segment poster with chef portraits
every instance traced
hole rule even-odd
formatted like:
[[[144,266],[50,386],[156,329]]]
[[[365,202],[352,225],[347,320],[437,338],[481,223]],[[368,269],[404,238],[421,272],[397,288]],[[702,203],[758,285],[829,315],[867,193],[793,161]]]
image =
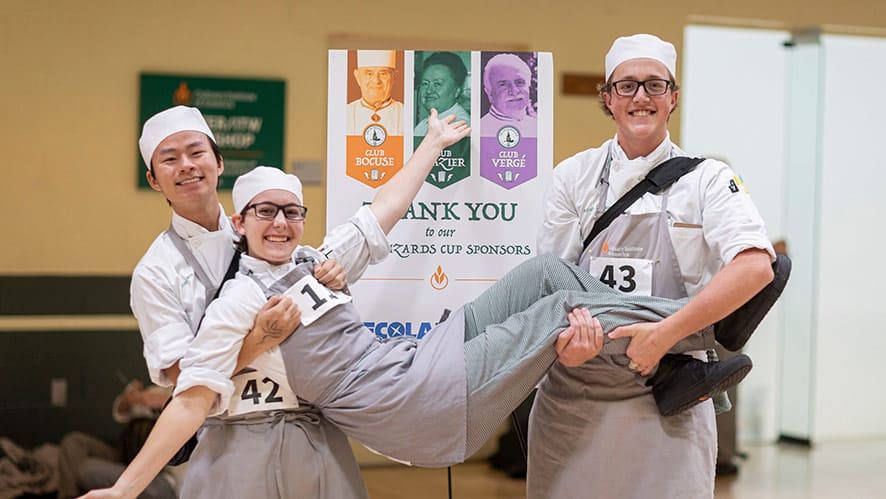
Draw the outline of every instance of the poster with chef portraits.
[[[551,53],[524,52],[374,50],[330,50],[328,74],[327,190],[327,230],[348,221],[362,205],[370,204],[376,192],[402,169],[427,132],[430,108],[470,123],[471,135],[444,150],[430,170],[423,185],[402,219],[389,233],[390,255],[383,261],[369,267],[360,280],[349,288],[365,323],[380,339],[408,336],[420,339],[438,322],[445,309],[453,311],[474,298],[516,265],[536,254],[535,237],[542,222],[543,198],[550,181],[553,167],[553,65]]]

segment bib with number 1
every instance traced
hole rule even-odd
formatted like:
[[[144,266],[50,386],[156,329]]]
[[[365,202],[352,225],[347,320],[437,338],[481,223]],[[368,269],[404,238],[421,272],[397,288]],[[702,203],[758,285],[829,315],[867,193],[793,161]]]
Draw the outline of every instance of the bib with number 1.
[[[321,284],[311,275],[306,275],[285,291],[284,295],[290,297],[295,303],[301,313],[301,324],[308,326],[334,307],[351,301],[351,297],[343,292],[330,290]]]
[[[653,261],[645,259],[633,258],[593,257],[589,261],[589,273],[605,284],[621,292],[638,295],[651,296]]]

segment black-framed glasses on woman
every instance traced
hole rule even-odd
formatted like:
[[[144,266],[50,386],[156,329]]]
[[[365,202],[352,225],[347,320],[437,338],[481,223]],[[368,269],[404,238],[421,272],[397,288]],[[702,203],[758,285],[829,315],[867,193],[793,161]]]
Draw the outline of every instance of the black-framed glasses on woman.
[[[276,217],[278,212],[282,211],[286,220],[292,222],[302,221],[306,218],[307,209],[306,207],[293,203],[282,205],[269,202],[260,202],[247,206],[243,212],[253,209],[255,214],[258,219],[267,220],[272,220]]]
[[[642,85],[647,95],[652,96],[657,96],[665,94],[671,86],[671,81],[664,79],[649,79],[644,81],[628,80],[620,80],[612,83],[612,87],[617,95],[624,97],[634,97]]]

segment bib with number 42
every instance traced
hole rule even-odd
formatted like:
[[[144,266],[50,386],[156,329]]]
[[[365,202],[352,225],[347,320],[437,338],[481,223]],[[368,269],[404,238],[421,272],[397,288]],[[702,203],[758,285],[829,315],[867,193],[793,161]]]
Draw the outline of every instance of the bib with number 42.
[[[228,415],[238,415],[252,412],[274,410],[280,410],[297,408],[299,404],[296,396],[292,391],[284,374],[269,373],[264,370],[248,367],[234,376],[232,380],[235,388],[228,407]]]
[[[645,259],[633,258],[594,257],[589,260],[589,273],[610,287],[624,293],[648,296],[652,295],[652,275],[654,261]]]

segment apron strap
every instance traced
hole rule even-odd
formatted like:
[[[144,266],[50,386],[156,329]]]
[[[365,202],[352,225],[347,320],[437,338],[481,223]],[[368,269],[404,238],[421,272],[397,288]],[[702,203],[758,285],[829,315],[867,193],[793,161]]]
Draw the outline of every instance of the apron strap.
[[[193,253],[188,246],[185,240],[179,235],[175,231],[171,223],[166,233],[173,244],[194,272],[196,277],[204,287],[206,295],[206,302],[207,307],[216,289],[205,270],[196,259]]]
[[[620,215],[629,207],[646,193],[656,194],[668,187],[685,174],[695,169],[696,166],[705,160],[705,158],[679,157],[674,157],[663,162],[651,170],[644,179],[632,188],[611,206],[595,223],[590,233],[585,239],[583,245],[583,250],[586,250],[595,237],[604,230]]]
[[[206,294],[205,307],[206,309],[211,302],[218,298],[224,283],[235,276],[238,269],[241,253],[236,250],[222,280],[217,287],[213,285],[204,268],[201,266],[183,238],[175,232],[171,224],[166,233],[176,248],[194,271],[197,278],[204,286]],[[196,334],[205,316],[205,308],[204,313],[201,317],[198,323]]]

